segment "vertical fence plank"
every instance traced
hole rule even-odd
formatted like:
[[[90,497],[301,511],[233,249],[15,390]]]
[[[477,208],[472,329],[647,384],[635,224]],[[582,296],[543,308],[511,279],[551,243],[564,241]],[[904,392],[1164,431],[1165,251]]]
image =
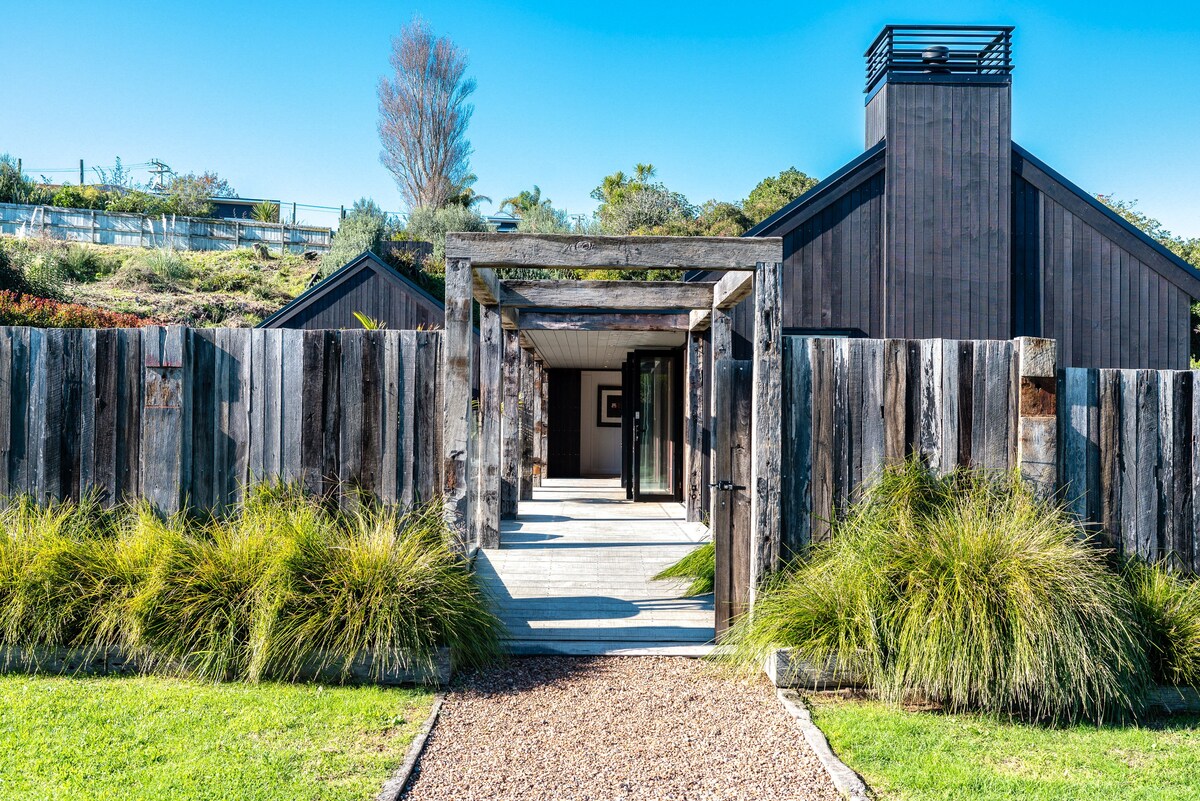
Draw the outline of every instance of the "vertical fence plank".
[[[521,480],[519,500],[532,500],[534,466],[533,405],[534,381],[532,351],[522,349],[521,354]]]
[[[782,424],[783,429],[782,482],[781,558],[788,560],[801,554],[811,542],[811,502],[812,392],[811,339],[785,336],[783,347]]]
[[[1159,444],[1158,395],[1156,385],[1157,372],[1149,370],[1137,370],[1136,377],[1137,416],[1136,425],[1137,458],[1136,463],[1137,506],[1136,513],[1136,546],[1138,555],[1148,559],[1156,559],[1160,556],[1158,545],[1158,524],[1160,501],[1156,478]]]
[[[280,387],[281,413],[281,440],[280,475],[283,480],[290,482],[301,481],[303,474],[301,453],[304,427],[305,391],[307,380],[304,368],[305,350],[305,332],[301,330],[282,330],[280,347],[282,356]]]
[[[174,513],[182,507],[191,465],[189,458],[190,438],[184,434],[190,427],[188,395],[190,380],[186,359],[189,338],[187,329],[172,327],[149,327],[141,329],[144,366],[140,461],[141,495],[163,513]]]
[[[0,329],[0,497],[6,497],[10,494],[9,477],[9,467],[12,450],[12,416],[16,403],[24,406],[27,402],[27,398],[23,396],[18,397],[14,391],[13,358],[13,339],[16,329],[5,327]]]
[[[406,475],[411,475],[412,470],[405,471],[402,465],[411,464],[417,455],[410,449],[404,456],[405,446],[400,438],[402,430],[400,419],[402,399],[402,384],[399,373],[401,360],[401,337],[403,332],[384,330],[381,338],[382,364],[380,455],[380,481],[379,496],[381,501],[387,504],[401,503],[402,491]],[[415,405],[415,397],[409,400],[407,405]]]

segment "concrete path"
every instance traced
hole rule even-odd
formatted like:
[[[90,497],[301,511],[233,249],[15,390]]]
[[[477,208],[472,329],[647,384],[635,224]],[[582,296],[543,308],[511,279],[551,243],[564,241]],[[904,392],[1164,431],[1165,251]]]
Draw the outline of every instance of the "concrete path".
[[[629,503],[617,480],[562,479],[545,481],[530,501],[521,502],[519,519],[503,523],[500,549],[480,551],[475,566],[509,631],[511,651],[521,654],[555,653],[584,655],[630,653],[696,655],[706,652],[715,632],[712,596],[681,598],[686,581],[654,582],[651,577],[698,546],[708,530],[700,524],[687,523],[680,503]]]

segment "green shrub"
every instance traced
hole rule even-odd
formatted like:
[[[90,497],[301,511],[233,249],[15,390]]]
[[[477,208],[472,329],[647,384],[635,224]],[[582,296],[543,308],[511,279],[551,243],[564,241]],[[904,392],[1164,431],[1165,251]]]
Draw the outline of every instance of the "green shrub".
[[[50,199],[50,193],[43,187],[24,175],[18,168],[17,160],[6,154],[0,154],[0,202],[20,204],[38,205],[48,203]]]
[[[62,208],[102,210],[106,209],[112,197],[109,193],[92,186],[75,186],[67,184],[55,191],[50,201],[51,205]]]
[[[412,210],[406,225],[406,233],[410,239],[433,243],[432,263],[442,265],[445,261],[445,244],[446,234],[450,232],[481,232],[489,230],[484,218],[472,209],[456,205],[438,209],[420,207]]]
[[[321,258],[320,271],[321,276],[329,275],[365,251],[379,252],[387,234],[388,222],[387,216],[373,200],[362,198],[354,204],[353,208],[341,222],[333,238],[330,250]]]
[[[1134,558],[1123,566],[1122,575],[1132,597],[1137,619],[1144,637],[1147,654],[1155,681],[1163,685],[1200,686],[1200,580],[1171,572],[1165,564],[1150,564]]]
[[[701,595],[713,592],[715,580],[716,556],[715,543],[709,541],[691,552],[680,560],[654,576],[652,580],[687,579],[693,580],[683,594],[688,597]]]
[[[158,215],[169,212],[167,201],[159,196],[136,190],[128,190],[113,195],[109,200],[105,210],[110,212],[133,213],[149,215]]]
[[[254,204],[251,210],[251,218],[257,221],[262,222],[278,223],[280,216],[280,208],[278,204],[265,200]]]
[[[0,646],[66,646],[89,650],[118,645],[131,650],[147,667],[216,680],[294,678],[302,665],[346,671],[367,654],[373,654],[372,670],[378,675],[398,667],[431,667],[438,647],[449,644],[463,664],[480,665],[498,654],[500,626],[464,560],[451,549],[437,504],[404,514],[363,502],[355,513],[342,513],[289,485],[253,487],[240,511],[203,522],[176,516],[164,521],[144,504],[128,504],[106,511],[94,499],[42,506],[27,498],[14,498],[0,513]]]
[[[1036,499],[1017,476],[961,471],[939,478],[915,463],[885,473],[869,494],[833,526],[832,540],[819,546],[761,593],[753,616],[742,617],[726,637],[733,661],[756,665],[774,647],[794,647],[801,658],[822,666],[834,659],[841,667],[859,672],[882,697],[895,702],[916,696],[951,709],[1007,713],[1030,719],[1096,719],[1137,710],[1145,687],[1147,666],[1127,593],[1106,563],[1106,554],[1085,539],[1070,515],[1056,505]]]

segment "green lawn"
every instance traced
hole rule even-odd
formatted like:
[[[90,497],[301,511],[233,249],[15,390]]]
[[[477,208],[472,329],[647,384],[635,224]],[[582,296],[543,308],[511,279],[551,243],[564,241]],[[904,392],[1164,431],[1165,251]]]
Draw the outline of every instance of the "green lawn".
[[[0,675],[0,798],[10,801],[74,799],[135,801],[167,799],[287,800],[370,799],[403,759],[405,750],[429,713],[433,696],[428,691],[273,684],[209,684],[161,678],[56,678]]]
[[[1021,801],[1062,800],[1200,799],[1200,716],[1164,718],[1135,727],[1075,726],[1055,729],[1019,724],[978,716],[904,711],[875,702],[837,700],[819,696],[809,699],[816,722],[826,734],[835,752],[864,778],[880,799],[924,800],[929,799],[1017,799]]]

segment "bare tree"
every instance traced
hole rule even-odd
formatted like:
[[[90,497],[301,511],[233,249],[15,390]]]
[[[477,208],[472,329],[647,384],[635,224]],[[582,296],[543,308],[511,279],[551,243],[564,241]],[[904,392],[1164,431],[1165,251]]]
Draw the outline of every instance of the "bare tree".
[[[476,88],[475,80],[465,77],[466,56],[449,38],[436,36],[423,19],[415,18],[393,41],[390,61],[394,75],[380,80],[378,89],[380,114],[378,128],[382,146],[381,161],[392,173],[409,208],[427,207],[440,208],[462,193],[472,178],[468,161],[471,149],[465,133],[474,108],[466,101]]]

